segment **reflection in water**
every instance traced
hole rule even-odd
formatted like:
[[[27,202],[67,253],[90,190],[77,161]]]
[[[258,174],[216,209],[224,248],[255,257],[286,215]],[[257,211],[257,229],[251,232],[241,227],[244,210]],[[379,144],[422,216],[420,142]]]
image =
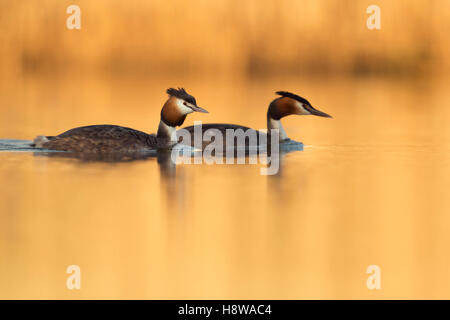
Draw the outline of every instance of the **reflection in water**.
[[[77,159],[81,161],[88,162],[102,162],[111,163],[128,162],[140,160],[144,160],[157,157],[156,152],[148,152],[120,153],[88,153],[66,152],[51,152],[41,151],[39,152],[34,152],[34,155],[37,156],[59,158],[66,158]]]
[[[280,170],[274,177],[260,175],[262,164],[250,165],[173,164],[168,153],[147,154],[142,160],[112,159],[105,161],[72,159],[60,154],[35,155],[31,152],[0,152],[0,298],[423,298],[450,298],[450,279],[448,275],[450,228],[448,193],[450,185],[450,131],[448,125],[450,96],[444,79],[423,79],[416,81],[368,79],[298,79],[279,78],[262,80],[217,80],[213,92],[203,79],[181,81],[197,93],[210,112],[207,122],[241,123],[257,129],[266,127],[264,112],[275,90],[284,89],[302,93],[336,117],[329,122],[319,118],[286,119],[283,123],[291,138],[305,143],[303,152],[281,153]],[[0,138],[30,139],[41,133],[58,133],[64,128],[97,123],[112,123],[144,130],[155,127],[159,120],[160,92],[176,81],[130,83],[122,79],[83,79],[75,82],[38,79],[2,84]],[[80,265],[82,275],[82,290],[72,291],[66,289],[66,267],[72,264]],[[366,288],[366,267],[373,264],[380,265],[382,274],[382,290],[371,291]],[[19,151],[28,151],[24,141],[9,142],[9,146],[22,143]],[[200,114],[187,125],[207,117]]]
[[[137,152],[117,153],[90,153],[47,151],[42,149],[36,149],[30,146],[31,141],[21,140],[0,140],[0,150],[12,152],[23,151],[33,152],[33,156],[42,157],[66,159],[76,159],[83,162],[94,162],[117,163],[156,159],[158,164],[162,181],[174,181],[177,176],[177,163],[200,164],[204,162],[210,164],[258,164],[258,160],[266,165],[266,168],[274,167],[273,170],[265,170],[271,175],[276,175],[280,176],[282,165],[282,160],[287,153],[303,150],[303,144],[292,140],[283,143],[277,147],[276,154],[270,147],[252,150],[245,148],[240,153],[239,148],[227,149],[221,154],[212,153],[207,155],[199,151],[195,151],[187,146],[175,147],[176,153],[171,149],[162,149]],[[167,196],[180,193],[170,186],[167,190]]]
[[[171,150],[159,150],[157,153],[157,160],[160,170],[162,178],[163,177],[172,178],[176,177],[176,165],[171,156],[172,154]]]
[[[177,161],[183,161],[192,164],[201,163],[206,160],[210,164],[238,163],[238,153],[236,149],[231,153],[224,152],[224,154],[213,154],[211,159],[202,159],[197,162],[196,158],[207,157],[201,153],[194,152],[189,148],[184,147],[178,148],[181,151],[173,153],[170,149],[151,150],[147,152],[121,153],[88,153],[66,152],[57,152],[41,150],[36,151],[28,145],[32,142],[30,141],[0,140],[0,146],[5,147],[4,151],[34,151],[33,155],[37,157],[43,157],[65,159],[75,159],[87,163],[92,162],[117,163],[157,159],[161,180],[161,187],[167,199],[166,208],[167,212],[181,212],[184,207],[185,192],[184,181],[184,177],[182,173],[177,173]],[[280,145],[279,150],[276,154],[272,154],[271,149],[255,151],[255,154],[259,160],[264,162],[266,168],[274,167],[273,170],[267,170],[271,175],[280,176],[284,156],[288,153],[303,150],[303,144],[291,140]],[[249,151],[245,149],[244,155],[240,162],[249,164],[253,163],[249,159]],[[231,160],[226,158],[227,154],[235,158]],[[177,201],[173,201],[175,197]]]

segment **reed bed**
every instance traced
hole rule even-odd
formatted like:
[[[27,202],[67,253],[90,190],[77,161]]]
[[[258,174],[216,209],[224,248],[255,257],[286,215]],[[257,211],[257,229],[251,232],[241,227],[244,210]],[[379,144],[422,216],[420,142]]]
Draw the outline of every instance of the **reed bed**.
[[[343,73],[348,74],[413,74],[448,71],[450,66],[450,45],[448,40],[450,29],[450,2],[445,0],[399,0],[395,1],[335,0],[167,0],[90,0],[63,1],[59,0],[0,0],[0,66],[2,75],[33,72],[41,73],[73,71],[145,75],[169,72],[192,73],[238,73],[253,75],[278,73],[287,74]],[[382,30],[368,30],[366,26],[366,7],[375,3],[381,7]],[[66,7],[75,3],[81,7],[81,30],[67,30],[66,25]]]

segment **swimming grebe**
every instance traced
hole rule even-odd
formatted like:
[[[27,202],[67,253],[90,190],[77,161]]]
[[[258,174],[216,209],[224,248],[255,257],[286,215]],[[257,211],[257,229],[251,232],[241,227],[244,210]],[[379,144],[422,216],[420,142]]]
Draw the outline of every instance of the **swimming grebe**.
[[[280,119],[289,115],[313,115],[323,117],[332,118],[331,116],[314,108],[307,100],[295,94],[284,91],[278,91],[275,93],[281,96],[273,100],[268,107],[267,116],[267,128],[270,135],[270,129],[279,129],[279,139],[280,143],[290,141],[281,123]],[[230,129],[234,130],[241,129],[248,132],[247,130],[256,130],[240,125],[228,124],[213,123],[209,124],[202,124],[202,133],[210,129],[218,129],[224,138],[226,135],[226,130]],[[194,146],[194,133],[195,126],[184,127],[183,129],[188,131],[192,137],[191,141],[191,145]],[[210,143],[208,142],[203,142],[203,149]]]
[[[182,125],[187,115],[194,112],[208,113],[208,111],[197,106],[196,99],[182,88],[176,89],[170,88],[166,90],[169,97],[161,111],[161,118],[158,129],[157,134],[149,134],[129,128],[113,125],[94,125],[75,128],[65,132],[57,136],[38,136],[34,141],[34,146],[38,148],[43,148],[52,150],[78,152],[99,153],[118,152],[123,153],[141,151],[160,148],[168,148],[178,143],[174,134],[176,127]]]

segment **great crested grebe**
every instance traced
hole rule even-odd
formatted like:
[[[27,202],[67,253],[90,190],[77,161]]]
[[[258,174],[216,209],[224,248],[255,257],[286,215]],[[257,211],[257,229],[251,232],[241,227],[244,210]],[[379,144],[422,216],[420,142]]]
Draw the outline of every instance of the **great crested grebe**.
[[[275,93],[281,96],[273,100],[268,107],[267,116],[267,127],[269,135],[271,129],[279,129],[279,143],[290,141],[281,123],[281,118],[290,115],[313,115],[323,117],[332,118],[331,116],[314,108],[306,99],[292,93],[284,91],[278,91]],[[261,134],[253,129],[244,126],[231,124],[212,123],[210,124],[201,124],[201,130],[202,134],[209,129],[219,130],[224,138],[228,129],[236,130],[241,129],[247,132],[252,131]],[[196,126],[189,126],[180,130],[187,130],[191,135],[191,145],[194,146],[194,137]],[[210,143],[203,142],[203,149]],[[188,140],[186,144],[190,144]],[[185,143],[183,140],[181,143]],[[223,144],[225,145],[225,140]]]
[[[57,136],[38,136],[34,141],[34,146],[38,148],[43,148],[51,150],[93,153],[98,153],[119,152],[123,153],[141,151],[152,149],[169,148],[177,143],[174,133],[177,127],[182,125],[187,115],[194,112],[208,113],[208,111],[197,106],[196,99],[182,88],[176,89],[170,88],[166,90],[169,97],[161,111],[161,117],[158,129],[157,134],[149,134],[129,128],[113,125],[94,125],[75,128],[65,132]]]

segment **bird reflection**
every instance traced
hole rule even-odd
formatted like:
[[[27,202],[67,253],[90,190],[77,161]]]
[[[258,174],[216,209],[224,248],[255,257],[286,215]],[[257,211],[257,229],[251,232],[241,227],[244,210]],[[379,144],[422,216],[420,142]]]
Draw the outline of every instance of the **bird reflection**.
[[[113,163],[130,162],[140,160],[144,160],[156,157],[156,152],[151,152],[121,153],[90,153],[68,152],[34,152],[34,156],[40,157],[77,159],[83,162],[100,162]]]
[[[67,152],[33,152],[34,156],[39,157],[45,157],[63,159],[76,159],[86,163],[92,162],[115,163],[121,163],[156,159],[160,170],[161,176],[167,178],[171,177],[172,178],[176,176],[176,165],[171,158],[171,150],[162,149],[160,150],[151,150],[147,152],[121,153],[89,153]]]
[[[172,153],[170,149],[161,149],[159,150],[152,150],[147,152],[121,153],[88,153],[66,152],[33,152],[34,156],[39,157],[44,157],[60,159],[76,159],[84,163],[122,163],[138,161],[156,160],[159,168],[161,180],[161,189],[163,192],[164,203],[168,212],[181,212],[185,206],[184,187],[184,178],[183,174],[177,173],[177,165],[172,159],[171,155]]]
[[[146,152],[106,153],[91,153],[69,152],[48,152],[44,151],[34,152],[34,156],[41,157],[78,159],[83,162],[95,162],[118,163],[156,159],[160,170],[161,177],[168,179],[177,177],[177,160],[182,156],[185,160],[187,155],[192,157],[190,158],[199,157],[198,153],[193,152],[193,148],[187,151],[183,150],[182,154],[171,149],[160,149],[156,150],[150,150]],[[303,150],[303,144],[293,141],[289,143],[281,145],[277,151],[270,148],[264,151],[260,151],[259,158],[266,159],[268,168],[275,162],[278,162],[279,168],[272,174],[276,176],[281,176],[283,157],[288,153]],[[235,150],[232,153],[212,154],[208,157],[222,157],[222,163],[228,163],[224,158],[231,156],[235,164],[238,158],[245,158],[245,163],[250,163],[249,158],[253,156],[257,156],[257,153],[253,154],[246,149],[244,153],[240,153]],[[196,163],[194,160],[187,163]]]
[[[171,154],[172,154],[171,150],[159,150],[157,153],[157,161],[160,171],[162,177],[169,178],[167,179],[176,177],[176,165],[172,159]]]
[[[181,154],[170,149],[162,149],[145,152],[125,153],[86,153],[64,152],[34,152],[34,156],[39,157],[43,157],[67,159],[76,159],[86,163],[102,162],[107,163],[123,163],[127,162],[152,160],[156,159],[160,173],[160,185],[163,197],[162,200],[167,212],[180,213],[184,212],[186,205],[186,181],[184,171],[186,167],[181,165],[176,165],[180,157],[186,159],[191,158],[189,162],[194,164],[193,158],[200,155],[190,150]],[[283,165],[285,154],[293,152],[303,150],[303,144],[294,142],[286,145],[280,146],[279,150],[275,150],[269,149],[259,155],[259,160],[264,159],[266,163],[263,168],[275,167],[274,172],[268,174],[272,185],[281,183]],[[249,155],[247,151],[243,156],[245,163],[249,163]],[[239,157],[237,153],[233,153],[233,163],[236,163]],[[226,154],[214,156],[224,158],[222,163],[226,163]],[[186,164],[186,160],[181,162]],[[276,162],[277,167],[273,166]]]

